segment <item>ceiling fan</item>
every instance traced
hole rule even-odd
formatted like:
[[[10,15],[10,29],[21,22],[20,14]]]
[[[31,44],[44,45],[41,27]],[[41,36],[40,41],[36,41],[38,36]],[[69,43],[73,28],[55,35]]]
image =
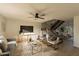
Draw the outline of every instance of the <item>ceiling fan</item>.
[[[33,7],[32,7],[34,11],[35,12],[29,12],[29,14],[33,16],[29,17],[30,18],[34,18],[35,20],[40,19],[44,19],[42,20],[46,19],[44,17],[46,14],[43,12],[47,9],[45,8],[41,10],[40,11]]]
[[[45,16],[45,14],[41,14],[37,12],[36,13],[32,14],[34,13],[29,13],[33,16],[28,18],[35,18],[35,20],[40,19],[46,19],[42,16]]]

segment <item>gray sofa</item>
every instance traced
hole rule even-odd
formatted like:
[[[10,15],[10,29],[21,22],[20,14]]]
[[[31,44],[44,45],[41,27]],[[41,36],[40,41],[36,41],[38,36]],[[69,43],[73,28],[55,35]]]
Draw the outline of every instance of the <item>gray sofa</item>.
[[[12,50],[16,47],[16,41],[14,40],[8,42],[6,38],[2,35],[0,35],[0,55],[3,56],[9,56],[10,55]]]

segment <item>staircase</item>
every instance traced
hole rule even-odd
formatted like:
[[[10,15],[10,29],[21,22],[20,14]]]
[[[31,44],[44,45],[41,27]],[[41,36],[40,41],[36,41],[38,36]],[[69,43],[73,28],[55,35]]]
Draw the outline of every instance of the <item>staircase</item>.
[[[62,23],[63,25],[64,21],[58,20],[51,26],[51,30],[55,30],[60,26],[61,26]]]
[[[55,41],[55,38],[59,37],[58,33],[56,31],[57,28],[61,26],[64,22],[65,21],[57,20],[52,24],[52,25],[50,29],[49,37],[50,35],[49,40],[50,41]],[[61,38],[59,41],[59,43],[60,45],[63,41]]]

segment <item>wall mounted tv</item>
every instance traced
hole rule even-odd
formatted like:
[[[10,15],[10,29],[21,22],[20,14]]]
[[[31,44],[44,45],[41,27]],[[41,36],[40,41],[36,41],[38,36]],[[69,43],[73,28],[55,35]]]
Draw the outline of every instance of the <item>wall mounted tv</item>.
[[[26,33],[33,32],[33,26],[27,26],[21,25],[20,28],[20,32],[18,33]]]

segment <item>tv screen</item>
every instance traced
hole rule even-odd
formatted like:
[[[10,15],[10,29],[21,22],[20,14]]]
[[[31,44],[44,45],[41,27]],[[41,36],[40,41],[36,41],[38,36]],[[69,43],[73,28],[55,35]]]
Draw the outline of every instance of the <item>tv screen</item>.
[[[24,33],[33,32],[33,26],[25,26],[21,25],[20,28],[20,33]]]

